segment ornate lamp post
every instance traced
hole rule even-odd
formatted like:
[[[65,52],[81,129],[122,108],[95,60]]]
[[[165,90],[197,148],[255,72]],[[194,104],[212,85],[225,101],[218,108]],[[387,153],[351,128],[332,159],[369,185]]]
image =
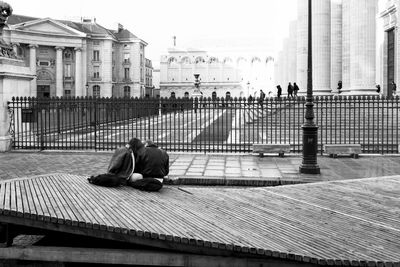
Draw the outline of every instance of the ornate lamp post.
[[[305,122],[302,126],[303,132],[303,156],[302,163],[299,168],[301,173],[312,174],[320,174],[320,169],[317,163],[317,153],[318,131],[318,126],[316,126],[314,122],[313,99],[313,95],[312,88],[313,90],[312,79],[312,0],[308,0],[308,55],[307,86],[306,105]]]
[[[192,97],[194,98],[198,97],[199,99],[202,95],[202,94],[200,90],[200,85],[201,83],[199,79],[200,74],[194,74],[195,79],[194,86],[195,84],[195,88],[193,92]]]

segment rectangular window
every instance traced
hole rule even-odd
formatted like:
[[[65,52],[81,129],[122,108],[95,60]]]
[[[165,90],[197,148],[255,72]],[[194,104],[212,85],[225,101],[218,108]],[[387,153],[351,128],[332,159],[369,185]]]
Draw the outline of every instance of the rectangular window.
[[[71,90],[65,90],[64,93],[65,96],[71,96]]]
[[[130,77],[130,69],[128,68],[124,68],[124,77],[125,79],[129,79]]]
[[[140,68],[140,79],[142,83],[144,79],[143,76],[143,68]]]
[[[130,53],[124,53],[124,63],[129,63],[130,61]]]
[[[100,67],[97,66],[93,67],[93,77],[96,78],[100,78],[99,72],[99,68]]]
[[[98,50],[94,50],[93,53],[93,61],[100,61],[100,57],[99,54],[100,56],[100,51]]]
[[[71,64],[66,64],[64,70],[64,75],[66,78],[70,78],[71,76]]]

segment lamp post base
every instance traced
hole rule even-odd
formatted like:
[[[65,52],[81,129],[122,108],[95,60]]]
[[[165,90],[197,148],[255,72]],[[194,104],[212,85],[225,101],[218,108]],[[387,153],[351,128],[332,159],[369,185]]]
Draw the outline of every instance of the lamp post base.
[[[318,126],[314,125],[302,125],[303,133],[303,159],[302,163],[299,168],[300,173],[309,174],[320,174],[320,169],[317,163],[317,152]]]
[[[318,165],[314,165],[312,164],[308,165],[306,164],[302,164],[299,168],[300,173],[307,174],[320,174],[320,169]]]

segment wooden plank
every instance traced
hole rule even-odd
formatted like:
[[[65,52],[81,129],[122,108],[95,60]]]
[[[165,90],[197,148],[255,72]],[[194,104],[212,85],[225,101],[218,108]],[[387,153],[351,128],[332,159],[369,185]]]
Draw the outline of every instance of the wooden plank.
[[[31,218],[31,216],[34,212],[34,210],[31,210],[30,205],[29,196],[28,198],[28,193],[25,188],[25,185],[23,180],[19,180],[21,181],[15,181],[19,183],[21,200],[23,207],[23,217],[26,218]],[[1,197],[1,192],[0,195]]]
[[[5,184],[4,182],[5,190],[5,195],[4,208],[4,212],[2,212],[6,215],[9,215],[11,210],[11,186],[10,182],[6,182]]]
[[[5,194],[6,196],[5,192],[6,186],[4,182],[0,183],[0,214],[3,214],[5,207]]]
[[[52,213],[53,214],[51,220],[54,223],[64,224],[65,222],[64,216],[62,210],[61,211],[62,206],[59,205],[59,201],[58,200],[52,192],[53,191],[50,185],[54,179],[58,179],[58,177],[51,176],[50,175],[48,179],[47,177],[38,179],[38,182],[41,186],[44,194],[46,194],[46,198],[50,201],[46,204],[51,207]]]
[[[10,182],[10,212],[11,216],[15,216],[17,215],[17,211],[16,194],[16,187],[14,182]]]

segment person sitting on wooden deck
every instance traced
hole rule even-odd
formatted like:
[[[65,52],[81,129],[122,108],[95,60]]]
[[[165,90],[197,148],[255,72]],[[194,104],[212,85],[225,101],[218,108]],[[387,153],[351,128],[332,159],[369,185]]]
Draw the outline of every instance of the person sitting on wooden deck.
[[[163,185],[163,179],[169,172],[169,157],[166,151],[160,148],[153,142],[149,140],[144,143],[146,144],[141,143],[139,139],[133,139],[131,145],[135,160],[134,163],[134,171],[127,183],[129,185],[133,187],[141,190],[150,191],[157,191],[161,189]]]
[[[95,176],[91,176],[88,180],[90,183],[102,186],[113,187],[121,185],[129,185],[135,188],[145,191],[157,191],[161,189],[163,185],[163,177],[169,174],[169,156],[165,151],[157,147],[152,141],[148,141],[144,144],[139,138],[132,138],[125,147],[117,148],[112,157],[106,173]]]

